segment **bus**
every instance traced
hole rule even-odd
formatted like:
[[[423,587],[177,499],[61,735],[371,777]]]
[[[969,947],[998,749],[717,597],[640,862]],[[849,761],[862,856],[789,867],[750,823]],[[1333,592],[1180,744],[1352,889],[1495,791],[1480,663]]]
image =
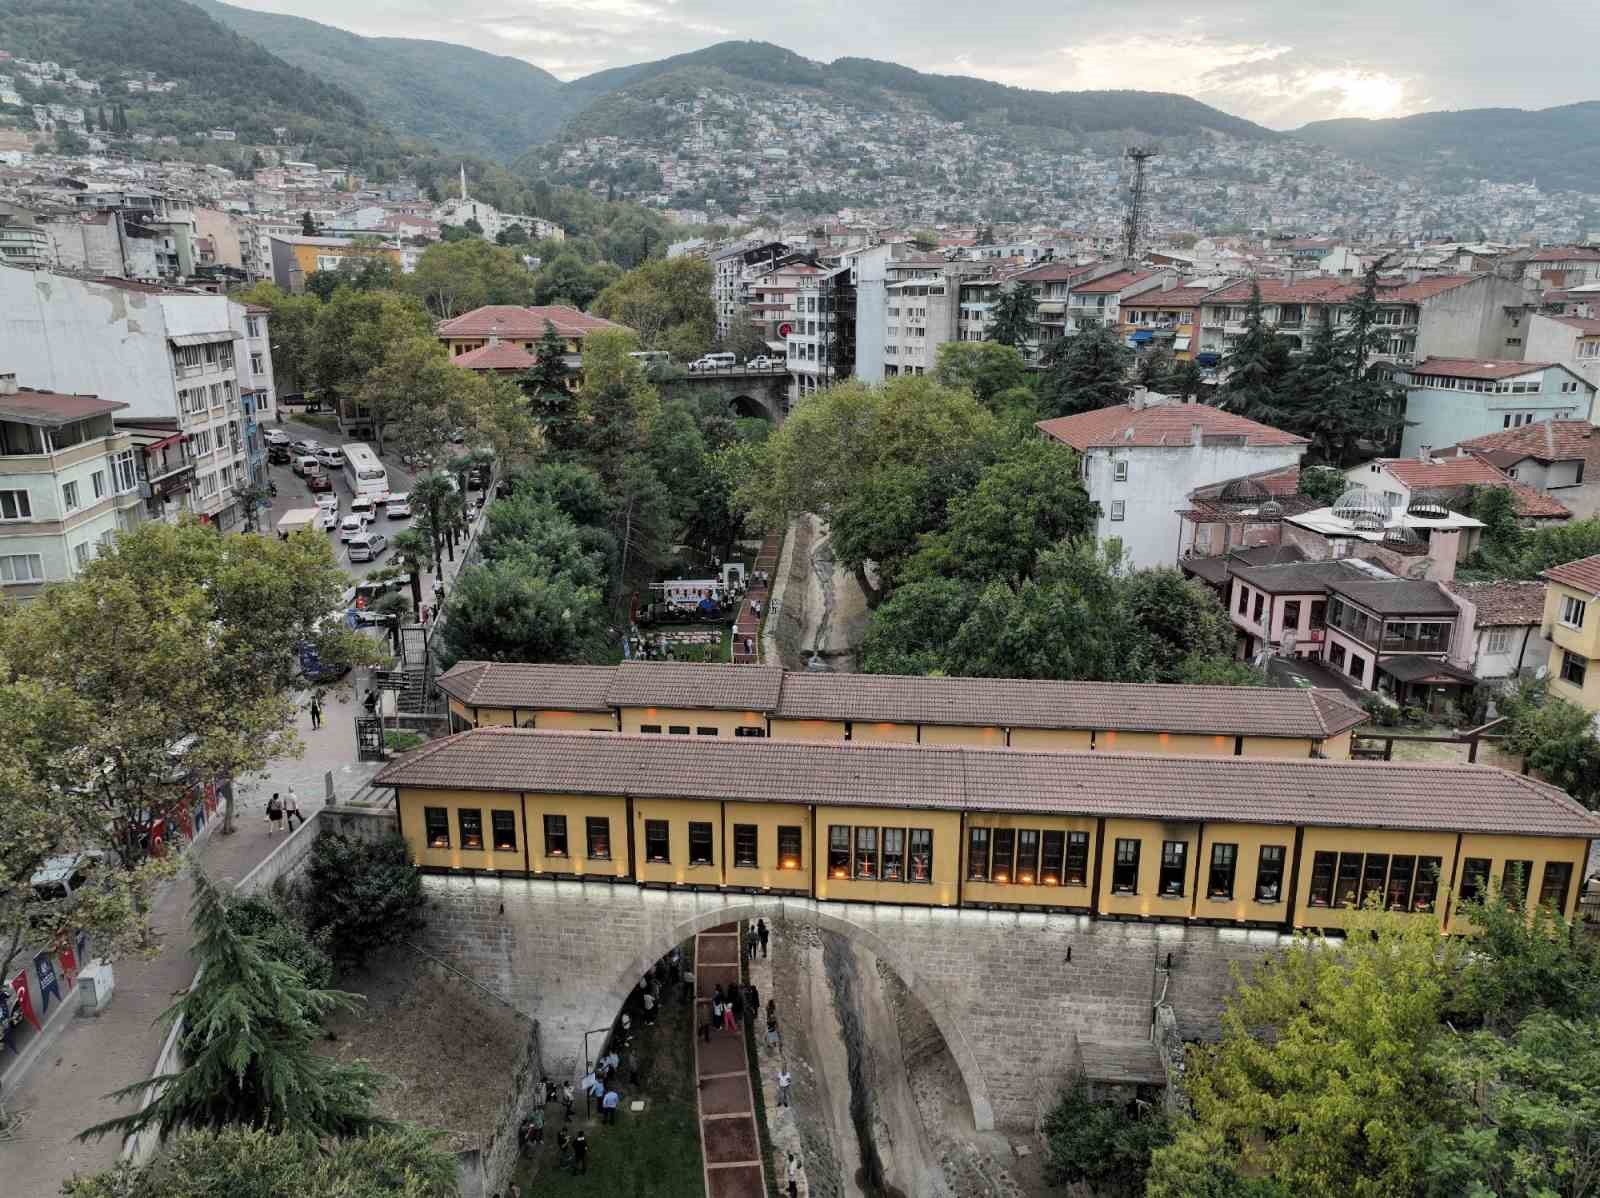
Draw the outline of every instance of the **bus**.
[[[376,454],[364,443],[350,443],[342,446],[345,462],[345,478],[354,497],[369,496],[376,500],[387,495],[390,490],[386,468]]]

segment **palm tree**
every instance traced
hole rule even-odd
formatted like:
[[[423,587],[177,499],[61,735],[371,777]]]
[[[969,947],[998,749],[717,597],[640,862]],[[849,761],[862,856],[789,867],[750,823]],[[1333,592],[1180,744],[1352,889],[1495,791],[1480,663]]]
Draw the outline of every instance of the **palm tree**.
[[[410,574],[413,608],[421,609],[422,601],[421,576],[424,571],[433,569],[436,563],[432,545],[422,529],[408,528],[396,535],[391,542],[395,563]]]

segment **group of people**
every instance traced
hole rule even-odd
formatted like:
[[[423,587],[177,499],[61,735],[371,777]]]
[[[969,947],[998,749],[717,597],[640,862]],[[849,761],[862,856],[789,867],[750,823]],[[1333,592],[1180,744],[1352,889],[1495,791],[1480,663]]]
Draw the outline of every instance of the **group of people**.
[[[285,795],[275,791],[268,802],[266,809],[266,818],[268,822],[268,835],[276,832],[281,824],[285,834],[294,830],[295,826],[292,821],[298,819],[302,825],[305,821],[294,787],[290,784]]]

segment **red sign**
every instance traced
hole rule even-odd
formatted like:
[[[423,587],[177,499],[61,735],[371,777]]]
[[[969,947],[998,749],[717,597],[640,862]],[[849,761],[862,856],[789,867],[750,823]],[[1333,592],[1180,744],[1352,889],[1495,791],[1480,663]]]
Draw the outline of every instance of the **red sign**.
[[[12,986],[17,996],[17,1002],[18,1008],[26,1019],[38,1030],[42,1030],[42,1026],[33,1008],[31,990],[29,984],[27,971],[25,969],[12,979]]]
[[[779,325],[777,329],[778,336],[785,339],[790,336],[793,330],[792,324],[786,322]]]

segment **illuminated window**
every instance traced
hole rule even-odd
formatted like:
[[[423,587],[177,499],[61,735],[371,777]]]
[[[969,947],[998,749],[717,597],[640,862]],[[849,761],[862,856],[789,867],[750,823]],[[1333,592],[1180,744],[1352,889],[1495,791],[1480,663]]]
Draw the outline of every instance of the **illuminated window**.
[[[598,860],[608,860],[612,857],[610,836],[609,817],[586,817],[586,846],[588,858]]]
[[[648,863],[666,864],[670,862],[669,839],[669,823],[665,820],[645,820],[645,856]]]
[[[1039,878],[1040,883],[1044,885],[1062,885],[1066,834],[1060,831],[1046,831],[1043,835],[1042,860]]]
[[[882,881],[904,881],[904,849],[905,833],[903,828],[885,828],[882,832],[883,841],[882,854]]]
[[[1027,885],[1035,884],[1039,875],[1040,833],[1036,830],[1019,830],[1017,834],[1017,854],[1014,879],[1017,883]]]
[[[699,822],[691,821],[688,826],[689,840],[689,866],[710,866],[713,861],[713,847],[714,841],[712,824],[708,822]]]
[[[912,882],[932,882],[932,853],[933,833],[931,829],[911,828],[909,832],[909,855],[908,880]]]
[[[1213,900],[1231,900],[1233,896],[1236,868],[1237,845],[1230,843],[1217,843],[1212,846],[1211,860],[1206,897]]]
[[[426,843],[430,849],[448,849],[451,845],[450,838],[448,812],[446,808],[438,807],[426,807],[424,811]]]
[[[545,849],[545,856],[566,858],[569,854],[567,823],[565,815],[546,814],[543,818]]]
[[[848,878],[850,870],[850,858],[851,832],[849,826],[833,825],[829,827],[828,860],[828,872],[830,877],[838,879]]]
[[[1088,866],[1089,835],[1085,832],[1069,832],[1067,840],[1066,864],[1063,880],[1064,884],[1076,886],[1088,886]]]
[[[778,869],[783,870],[799,870],[802,866],[802,829],[798,826],[779,826],[778,831]]]
[[[481,809],[458,809],[458,822],[461,838],[462,849],[482,850],[484,846]]]
[[[742,824],[734,824],[733,829],[733,863],[736,868],[758,868],[758,830],[756,825]]]
[[[993,848],[991,866],[991,879],[997,883],[1010,883],[1014,877],[1015,831],[1010,829],[996,829],[993,834]]]
[[[491,811],[494,850],[498,852],[513,852],[517,849],[516,818],[514,811],[502,810]]]
[[[857,879],[868,880],[876,880],[879,875],[878,846],[878,828],[862,826],[855,829],[854,875]]]

